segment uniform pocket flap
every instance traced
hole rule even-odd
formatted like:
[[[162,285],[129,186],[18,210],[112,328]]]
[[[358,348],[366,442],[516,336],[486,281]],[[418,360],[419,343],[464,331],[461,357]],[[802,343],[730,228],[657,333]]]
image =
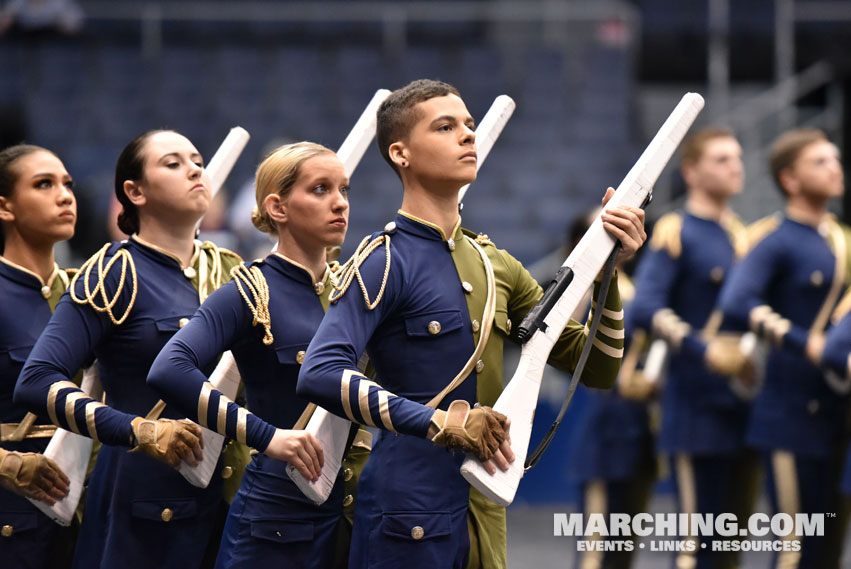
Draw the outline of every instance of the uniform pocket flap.
[[[398,512],[394,513],[386,513],[382,516],[381,531],[386,535],[413,541],[423,541],[451,534],[451,514],[447,512]]]
[[[10,360],[14,362],[20,363],[24,363],[32,349],[33,346],[26,346],[24,347],[11,348],[7,351]]]
[[[463,321],[461,312],[457,310],[445,310],[432,312],[409,317],[405,319],[405,323],[406,331],[409,336],[422,337],[441,336],[453,331],[460,329],[463,325]]]
[[[250,532],[252,537],[282,543],[302,542],[312,540],[314,536],[313,524],[309,522],[299,522],[284,520],[254,520],[250,522]]]
[[[162,500],[134,500],[131,505],[131,515],[134,517],[149,520],[167,522],[195,517],[198,511],[197,501],[193,499],[184,499],[176,500],[164,499]]]
[[[278,347],[275,348],[278,360],[280,364],[301,364],[308,346],[307,342],[294,345]]]
[[[24,512],[7,511],[0,513],[0,527],[4,527],[8,526],[12,530],[5,530],[12,532],[10,536],[18,533],[35,529],[38,527],[38,513],[34,511]]]
[[[159,332],[166,332],[175,333],[182,327],[181,322],[186,323],[191,319],[191,314],[186,316],[173,316],[156,320],[155,323],[156,327]]]

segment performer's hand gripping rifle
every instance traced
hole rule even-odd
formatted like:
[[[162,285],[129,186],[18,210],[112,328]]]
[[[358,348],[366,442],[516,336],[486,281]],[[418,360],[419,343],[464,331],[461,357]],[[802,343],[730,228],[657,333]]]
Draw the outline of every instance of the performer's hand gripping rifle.
[[[468,482],[499,505],[507,506],[512,502],[525,467],[530,435],[544,367],[552,349],[579,303],[608,259],[613,268],[618,243],[606,232],[599,214],[582,239],[568,257],[538,303],[519,326],[518,336],[524,344],[515,374],[493,407],[511,419],[511,445],[516,458],[507,471],[498,470],[492,476],[477,459],[468,456],[460,471]],[[622,182],[606,206],[610,208],[624,205],[638,207],[647,203],[652,195],[652,188],[667,163],[704,104],[700,94],[688,93],[683,98]],[[580,364],[572,378],[564,411],[581,373]],[[590,350],[594,324],[593,320],[584,351]],[[556,421],[545,439],[545,443],[552,438],[558,425]],[[596,316],[597,324],[604,304],[598,301]],[[604,280],[602,293],[608,288]]]
[[[315,436],[322,445],[324,453],[324,464],[319,478],[314,482],[307,480],[291,465],[287,465],[287,473],[300,490],[314,503],[321,504],[326,501],[332,489],[342,462],[351,422],[333,414],[318,406],[305,428]],[[513,112],[515,107],[514,101],[506,95],[499,95],[476,129],[476,141],[478,158],[477,167],[478,171]],[[469,184],[459,190],[459,207],[468,188]],[[375,114],[373,110],[373,133],[375,129]]]

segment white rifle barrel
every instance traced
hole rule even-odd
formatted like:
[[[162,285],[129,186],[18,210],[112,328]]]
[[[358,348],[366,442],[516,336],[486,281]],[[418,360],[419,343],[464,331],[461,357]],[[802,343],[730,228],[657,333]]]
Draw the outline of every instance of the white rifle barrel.
[[[244,128],[237,126],[232,128],[216,152],[210,160],[205,168],[211,181],[211,192],[214,197],[220,191],[237,160],[243,151],[250,139],[250,135]]]
[[[515,374],[493,407],[511,419],[511,437],[515,460],[507,471],[498,470],[493,476],[487,472],[481,462],[469,456],[462,465],[461,472],[467,481],[497,504],[507,506],[513,501],[524,468],[543,371],[549,354],[576,307],[590,287],[615,245],[615,240],[606,232],[599,214],[582,239],[567,258],[560,273],[563,280],[559,282],[562,292],[546,313],[541,311],[535,319],[535,327],[527,331],[527,336]],[[657,179],[704,104],[703,97],[694,93],[687,93],[682,99],[619,186],[606,207],[611,208],[623,205],[638,207],[647,202]],[[539,303],[527,319],[543,305]]]
[[[318,406],[305,428],[322,443],[324,454],[324,465],[319,479],[315,482],[308,481],[291,465],[287,466],[287,471],[293,481],[305,495],[316,504],[321,504],[326,501],[332,489],[341,465],[351,424],[348,420],[337,416]],[[476,130],[477,150],[477,171],[484,161],[514,110],[514,101],[506,95],[498,96]],[[348,146],[349,139],[358,131],[362,133],[361,144],[351,144],[357,148],[368,145],[376,128],[375,111],[390,91],[378,91],[338,153],[343,152]],[[371,126],[370,138],[363,142],[364,135],[370,131],[364,129],[362,122]],[[372,122],[366,123],[365,117],[372,107]],[[468,184],[459,193],[459,203],[462,198]],[[381,99],[376,102],[381,93]]]
[[[514,100],[507,95],[502,94],[496,98],[478,126],[476,132],[477,172],[481,167],[514,111],[516,107]],[[459,204],[462,202],[471,184],[467,184],[460,189],[458,199]]]

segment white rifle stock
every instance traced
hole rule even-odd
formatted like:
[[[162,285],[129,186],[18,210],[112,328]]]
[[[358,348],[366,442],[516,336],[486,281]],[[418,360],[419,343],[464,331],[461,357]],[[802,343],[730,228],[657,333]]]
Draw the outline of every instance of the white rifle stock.
[[[318,505],[324,503],[330,494],[341,466],[351,422],[335,415],[318,406],[305,428],[322,443],[325,462],[319,479],[315,482],[308,481],[292,466],[288,464],[287,471],[292,480],[306,496]],[[511,98],[505,95],[498,96],[476,130],[477,152],[477,171],[481,166],[514,110],[515,104]],[[459,191],[459,205],[469,185],[469,183]],[[339,151],[342,152],[355,131],[353,130]],[[375,112],[373,112],[371,126],[374,133],[375,127]],[[363,115],[356,125],[360,125]],[[382,100],[390,93],[387,91]]]
[[[324,462],[319,478],[313,483],[302,476],[294,466],[287,465],[286,470],[291,479],[304,494],[317,505],[325,502],[335,482],[340,469],[351,424],[349,420],[334,415],[317,406],[304,429],[315,436],[323,448]],[[336,153],[343,165],[347,176],[351,177],[375,135],[378,108],[391,92],[385,89],[378,89]]]
[[[462,465],[461,473],[468,482],[497,504],[507,507],[513,500],[524,468],[543,371],[550,353],[574,310],[592,284],[616,244],[615,240],[606,232],[599,214],[582,239],[567,258],[553,284],[527,318],[537,311],[534,325],[528,331],[519,330],[521,340],[525,340],[515,374],[493,407],[511,419],[511,445],[516,458],[507,471],[498,470],[494,475],[489,474],[478,460],[469,456]],[[682,99],[619,186],[605,208],[611,208],[624,205],[639,207],[651,196],[653,186],[667,163],[704,104],[703,97],[694,93],[688,93]]]
[[[27,498],[43,513],[57,523],[63,526],[69,526],[76,511],[82,492],[93,446],[93,439],[63,429],[57,428],[44,452],[45,456],[53,460],[70,480],[70,489],[68,495],[51,506],[45,502]],[[102,396],[102,388],[98,377],[97,362],[95,362],[84,371],[81,389],[95,400],[100,400]]]

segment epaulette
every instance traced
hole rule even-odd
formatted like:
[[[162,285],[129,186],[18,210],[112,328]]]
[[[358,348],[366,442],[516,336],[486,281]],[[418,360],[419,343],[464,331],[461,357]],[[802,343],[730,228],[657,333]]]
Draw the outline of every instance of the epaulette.
[[[339,269],[333,276],[332,283],[333,289],[329,296],[329,302],[333,303],[340,299],[347,291],[356,277],[363,294],[364,300],[368,309],[373,310],[379,303],[383,295],[389,275],[391,261],[390,242],[390,234],[394,229],[387,229],[375,237],[367,236],[362,240],[353,254]],[[370,301],[368,292],[359,269],[373,251],[377,249],[384,245],[386,258],[384,273],[379,291],[374,301]]]
[[[775,213],[760,219],[747,226],[748,250],[752,250],[757,245],[766,237],[777,229],[782,222],[783,216],[779,211]]]
[[[106,313],[114,325],[120,325],[126,320],[134,304],[136,296],[138,283],[136,270],[131,253],[125,246],[125,242],[106,244],[96,253],[85,262],[76,273],[70,285],[70,294],[73,301],[79,304],[87,304],[97,311]],[[126,286],[130,286],[130,299],[121,318],[116,318],[113,309]],[[119,271],[115,291],[106,291],[106,280],[111,271]],[[78,297],[75,290],[77,281],[82,275],[84,296]],[[91,285],[94,270],[97,281],[93,289]],[[107,254],[112,254],[111,258],[104,264]]]
[[[650,247],[655,250],[665,250],[672,258],[677,259],[681,255],[682,249],[681,235],[683,223],[683,215],[679,212],[669,212],[661,217],[655,224],[650,241]]]
[[[271,345],[274,339],[272,334],[269,307],[269,291],[267,282],[259,267],[254,264],[250,267],[246,267],[242,262],[231,270],[231,276],[245,302],[253,316],[252,326],[259,324],[263,326],[264,330],[263,345]],[[250,298],[246,290],[250,293]]]
[[[722,216],[720,220],[720,224],[730,238],[736,257],[740,259],[746,255],[749,249],[748,233],[748,229],[738,216],[731,211],[726,211]]]
[[[476,243],[482,246],[490,245],[495,246],[492,240],[486,234],[473,232],[473,231],[463,228],[462,227],[462,232],[466,235],[474,239]]]

